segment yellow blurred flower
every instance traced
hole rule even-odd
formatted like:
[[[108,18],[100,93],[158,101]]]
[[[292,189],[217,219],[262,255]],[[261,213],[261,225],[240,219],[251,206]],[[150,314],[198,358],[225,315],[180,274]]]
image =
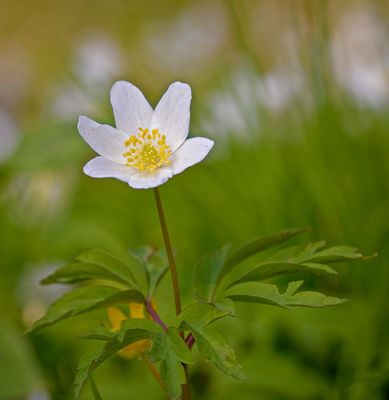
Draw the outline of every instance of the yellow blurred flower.
[[[135,357],[139,356],[144,353],[147,349],[151,347],[151,341],[148,339],[144,339],[130,344],[116,353],[124,359],[131,359]],[[129,318],[119,309],[114,307],[109,307],[107,311],[108,318],[111,325],[112,326],[108,328],[112,331],[117,331],[120,329],[120,325],[122,321]],[[129,310],[130,318],[137,319],[151,318],[148,313],[144,309],[144,304],[138,303],[129,303]],[[154,303],[151,307],[155,308]]]

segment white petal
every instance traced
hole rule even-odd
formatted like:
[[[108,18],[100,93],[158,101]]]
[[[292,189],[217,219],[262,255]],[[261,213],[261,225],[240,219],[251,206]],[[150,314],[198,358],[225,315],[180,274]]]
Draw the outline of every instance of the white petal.
[[[208,153],[214,145],[213,141],[209,139],[200,137],[197,137],[186,140],[184,143],[171,157],[171,167],[175,175],[183,171],[187,168],[203,160]]]
[[[161,168],[157,170],[152,175],[148,173],[139,173],[131,176],[129,183],[130,186],[137,189],[144,189],[153,188],[163,184],[170,178],[174,175],[170,168]]]
[[[81,135],[93,150],[104,157],[121,164],[125,164],[126,161],[123,154],[126,148],[124,142],[128,139],[128,135],[110,126],[99,124],[85,116],[80,116],[78,124],[78,129]]]
[[[137,172],[136,169],[123,165],[114,162],[110,160],[100,156],[91,160],[85,165],[83,170],[85,174],[91,177],[98,178],[105,178],[110,177],[118,179],[125,182],[129,182],[131,175]]]
[[[126,81],[118,81],[113,86],[111,90],[111,101],[117,129],[129,134],[136,134],[139,127],[146,128],[150,127],[153,110],[149,103],[147,101],[142,93],[137,87]]]
[[[189,85],[180,82],[176,82],[171,84],[157,105],[152,117],[151,129],[158,129],[161,133],[166,135],[166,141],[173,153],[185,140],[188,134],[190,117],[191,89]]]

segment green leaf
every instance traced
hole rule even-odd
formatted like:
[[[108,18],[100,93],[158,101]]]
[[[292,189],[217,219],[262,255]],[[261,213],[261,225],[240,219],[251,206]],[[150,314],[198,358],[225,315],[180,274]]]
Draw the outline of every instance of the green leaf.
[[[136,257],[141,261],[142,269],[146,272],[147,282],[147,296],[150,300],[152,298],[159,283],[162,278],[169,268],[169,264],[167,256],[165,249],[156,250],[149,246],[142,246],[131,250],[132,255]]]
[[[227,298],[223,298],[221,299],[216,299],[213,304],[219,309],[223,311],[227,311],[230,316],[235,317],[236,314],[235,309],[235,305],[233,301],[231,299]]]
[[[358,253],[356,248],[349,246],[336,246],[321,250],[326,245],[325,241],[320,241],[301,245],[291,246],[282,250],[274,255],[267,257],[265,261],[285,261],[295,263],[305,263],[309,262],[326,264],[329,263],[357,260],[366,258],[362,254]]]
[[[117,336],[119,341],[121,342],[125,341],[126,335],[128,335],[130,331],[135,330],[143,330],[152,333],[157,333],[161,334],[165,333],[164,329],[157,323],[155,321],[147,319],[133,318],[135,319],[127,319],[121,322],[120,331],[115,332],[115,336]]]
[[[223,296],[228,297],[235,301],[252,302],[274,305],[287,308],[294,306],[315,307],[322,307],[335,305],[344,303],[348,300],[334,297],[330,297],[318,292],[309,291],[296,293],[296,292],[304,281],[298,281],[294,282],[290,282],[286,290],[283,294],[280,294],[276,285],[259,282],[246,282],[237,284],[229,288],[223,292]]]
[[[139,247],[130,249],[130,253],[131,253],[137,257],[142,260],[146,260],[153,254],[154,250],[154,248],[150,246],[141,246]]]
[[[129,249],[128,256],[126,260],[128,265],[130,265],[131,269],[136,277],[136,279],[141,289],[142,293],[149,293],[149,279],[147,271],[147,267],[146,262],[149,256],[153,253],[153,249],[149,246],[143,246],[138,248],[133,249]]]
[[[98,361],[102,356],[104,352],[105,347],[105,343],[101,343],[87,351],[81,358],[79,363],[77,372],[75,378],[74,385],[75,383],[75,392],[77,399],[80,393],[90,374],[100,363]]]
[[[220,334],[213,330],[209,329],[208,325],[218,319],[228,315],[232,315],[231,307],[229,302],[224,302],[224,306],[229,305],[224,310],[219,308],[212,304],[206,303],[194,303],[187,307],[177,318],[176,322],[180,329],[189,330],[194,337],[200,351],[206,359],[212,362],[222,371],[227,374],[232,376],[237,379],[246,379],[246,378],[239,365],[235,360],[235,356],[233,351],[228,345]]]
[[[72,284],[88,280],[92,280],[99,279],[116,282],[122,285],[129,286],[129,282],[122,279],[113,273],[99,266],[93,264],[77,262],[74,262],[58,269],[53,273],[42,280],[41,283],[45,285],[50,284],[58,283],[59,284]],[[131,286],[134,288],[137,288],[134,282]]]
[[[230,285],[243,282],[252,281],[260,281],[282,275],[297,273],[313,273],[318,275],[325,274],[338,274],[335,270],[328,266],[320,264],[313,263],[309,263],[301,264],[289,262],[273,262],[269,263],[262,263],[256,266],[247,272],[242,276]]]
[[[229,308],[221,309],[212,304],[206,303],[193,303],[184,309],[177,317],[176,322],[176,326],[180,327],[183,322],[190,326],[194,328],[202,328],[208,325],[216,320],[228,315],[233,315],[233,309]],[[228,305],[231,307],[231,304]]]
[[[118,276],[124,280],[126,280],[130,284],[135,282],[135,276],[131,269],[127,264],[106,252],[98,249],[93,249],[95,250],[86,251],[82,253],[74,259],[77,261],[94,264],[106,269],[114,273]]]
[[[120,260],[114,257],[108,253],[98,249],[94,249],[82,253],[76,257],[74,262],[57,270],[42,281],[43,284],[61,283],[65,284],[94,279],[101,279],[113,281],[127,286],[131,288],[138,289],[135,277],[129,266]]]
[[[309,228],[301,228],[299,229],[290,229],[271,235],[262,236],[253,240],[248,243],[244,245],[234,252],[229,256],[219,274],[216,287],[222,279],[233,267],[249,257],[259,252],[280,244],[292,237],[309,230]]]
[[[151,361],[156,361],[163,360],[165,355],[167,351],[173,352],[177,359],[186,364],[190,364],[193,362],[191,352],[175,327],[169,327],[166,333],[164,330],[155,331],[151,337],[154,341],[152,339],[152,347],[148,350],[148,355]]]
[[[201,259],[197,264],[195,268],[194,279],[195,293],[196,297],[203,301],[207,302],[211,300],[212,294],[218,278],[220,272],[225,262],[226,257],[231,245],[224,245],[221,249],[207,255]]]
[[[252,268],[247,269],[244,265],[240,270],[236,268],[227,275],[218,289],[219,292],[226,288],[238,283],[253,281],[260,281],[286,274],[298,273],[329,274],[338,274],[335,270],[329,266],[324,264],[334,262],[359,259],[364,258],[361,254],[357,253],[355,248],[347,246],[337,246],[322,250],[325,245],[324,241],[300,244],[288,247],[268,257],[257,265]]]
[[[326,263],[330,263],[346,261],[351,260],[362,259],[363,255],[357,252],[358,249],[353,247],[347,246],[335,246],[320,251],[315,253],[311,256],[304,259],[304,261]]]
[[[126,335],[128,330],[132,330],[137,329],[145,330],[151,332],[164,332],[163,328],[158,324],[151,320],[138,318],[130,319],[123,320],[120,325],[120,329],[117,331],[110,330],[103,326],[96,328],[89,333],[85,335],[79,337],[83,339],[102,340],[108,340],[114,337],[118,337],[119,341],[123,341],[124,336]]]
[[[149,255],[146,259],[146,268],[148,276],[149,285],[148,292],[148,298],[152,298],[159,283],[162,278],[169,268],[169,264],[165,249],[161,249],[156,251]]]
[[[287,247],[269,256],[264,259],[268,262],[284,262],[282,261],[297,263],[303,262],[307,258],[322,248],[326,245],[326,241],[318,241],[314,242],[303,243]]]
[[[144,319],[129,319],[121,322],[120,330],[115,332],[111,332],[109,339],[91,349],[81,358],[75,380],[75,390],[77,399],[86,381],[90,375],[101,363],[120,350],[128,345],[137,341],[149,338],[155,333],[165,332],[158,324],[153,321]]]
[[[216,367],[226,374],[231,376],[239,380],[247,380],[246,376],[242,370],[241,366],[236,362],[235,355],[232,348],[227,343],[223,337],[216,331],[207,326],[195,328],[187,324],[187,327],[194,337],[200,353],[209,361],[213,363]]]
[[[186,383],[186,379],[185,372],[182,363],[188,364],[192,363],[192,355],[186,344],[180,336],[176,328],[169,327],[167,332],[159,333],[154,333],[151,335],[152,347],[148,350],[147,354],[151,362],[161,361],[160,368],[160,372],[161,380],[166,384],[166,390],[173,399],[178,399],[181,395],[181,385]]]
[[[98,340],[108,340],[115,335],[116,331],[113,331],[109,329],[105,326],[99,326],[90,332],[90,333],[79,336],[79,338],[83,339]]]
[[[90,286],[76,289],[66,294],[53,303],[43,317],[32,325],[28,332],[35,332],[43,328],[54,324],[66,318],[72,317],[86,312],[110,306],[114,304],[127,303],[132,301],[139,302],[145,302],[144,297],[140,292],[133,290],[121,291],[115,288],[107,286]]]

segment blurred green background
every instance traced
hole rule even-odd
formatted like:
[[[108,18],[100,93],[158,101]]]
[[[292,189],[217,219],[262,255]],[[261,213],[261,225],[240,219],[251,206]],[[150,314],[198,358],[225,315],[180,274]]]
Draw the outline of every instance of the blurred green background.
[[[100,122],[113,123],[108,91],[115,80],[125,79],[139,86],[154,106],[171,81],[181,80],[192,85],[191,134],[215,139],[215,147],[206,160],[160,187],[173,244],[177,249],[179,276],[185,305],[191,300],[193,265],[202,254],[230,241],[235,246],[253,237],[291,227],[313,226],[306,239],[326,239],[330,245],[350,243],[368,255],[378,250],[379,257],[363,262],[338,265],[339,277],[309,279],[304,286],[353,300],[342,306],[320,310],[281,310],[267,306],[240,306],[237,320],[218,321],[251,381],[238,383],[201,360],[189,370],[194,399],[329,400],[389,399],[389,276],[387,263],[389,250],[389,5],[386,1],[298,0],[162,1],[76,1],[22,0],[1,5],[0,24],[0,400],[57,400],[74,399],[72,382],[79,357],[91,344],[76,337],[91,329],[106,316],[100,311],[26,337],[21,334],[66,288],[38,286],[41,278],[85,249],[103,248],[120,257],[130,247],[146,244],[163,245],[151,191],[135,190],[114,179],[95,180],[82,174],[82,167],[94,154],[77,132],[78,115],[86,115]],[[165,397],[140,360],[126,361],[115,356],[96,371],[95,377],[104,399],[161,399]],[[173,307],[168,276],[157,295],[158,307],[166,319]],[[92,399],[88,387],[80,398]]]

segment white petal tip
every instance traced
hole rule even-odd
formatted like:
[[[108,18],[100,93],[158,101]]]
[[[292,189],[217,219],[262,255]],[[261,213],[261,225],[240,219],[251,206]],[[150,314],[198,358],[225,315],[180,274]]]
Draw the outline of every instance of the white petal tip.
[[[190,85],[188,83],[179,81],[176,81],[174,82],[169,86],[180,85],[183,87],[187,87],[185,88],[191,89]]]
[[[172,168],[175,174],[181,173],[183,171],[187,168],[200,162],[205,158],[213,146],[214,145],[214,141],[207,138],[200,137],[196,137],[186,140],[184,143],[172,156]]]
[[[173,83],[168,87],[170,88],[175,87],[179,88],[183,91],[187,91],[190,97],[191,97],[191,88],[189,84],[179,81],[177,81]]]
[[[95,165],[96,159],[100,160],[103,158],[101,157],[96,157],[96,158],[91,160],[86,164],[84,165],[83,170],[84,174],[90,177],[94,178],[98,178],[100,174],[96,174],[96,169]]]
[[[129,84],[129,82],[122,80],[118,81],[116,81],[113,85],[111,89],[111,93],[118,89],[124,85]]]
[[[99,124],[88,117],[84,116],[79,116],[77,127],[81,135],[84,136],[87,132],[85,131],[88,131],[97,127]]]
[[[82,126],[85,122],[87,118],[86,116],[79,116],[79,117],[78,121],[77,126],[79,130],[81,125]]]
[[[212,147],[214,146],[214,141],[210,139],[206,138],[204,139],[207,139],[209,147],[209,150],[213,148]]]
[[[89,162],[88,163],[84,165],[83,170],[84,174],[88,176],[91,176],[90,171]]]
[[[121,90],[127,90],[128,88],[133,89],[135,89],[135,91],[139,91],[141,93],[140,89],[136,86],[129,82],[124,80],[119,80],[121,81],[116,81],[113,85],[110,92],[111,100],[115,93]]]

